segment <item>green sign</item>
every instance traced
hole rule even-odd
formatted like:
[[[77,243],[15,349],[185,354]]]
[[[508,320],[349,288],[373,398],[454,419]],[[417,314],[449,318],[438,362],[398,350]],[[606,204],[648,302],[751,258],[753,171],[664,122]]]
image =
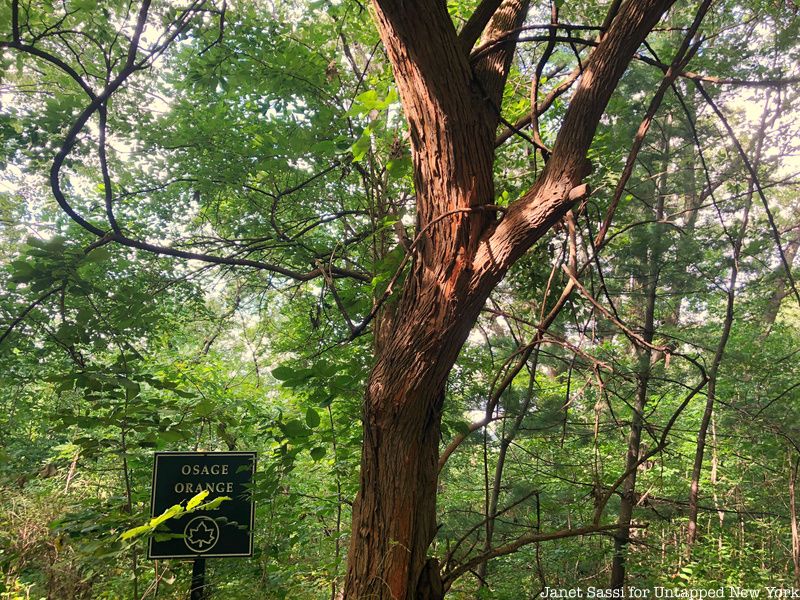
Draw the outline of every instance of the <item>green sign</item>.
[[[154,459],[151,511],[154,518],[176,504],[184,503],[200,492],[209,491],[204,503],[222,496],[231,497],[214,510],[193,512],[164,522],[166,529],[150,539],[148,557],[152,559],[171,558],[251,557],[253,549],[254,502],[251,494],[256,461],[256,452],[156,452]]]

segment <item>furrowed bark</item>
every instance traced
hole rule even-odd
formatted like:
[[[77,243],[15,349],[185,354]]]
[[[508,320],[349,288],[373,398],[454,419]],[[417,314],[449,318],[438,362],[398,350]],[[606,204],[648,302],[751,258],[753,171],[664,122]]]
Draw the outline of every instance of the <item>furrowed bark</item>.
[[[495,285],[515,261],[556,222],[563,217],[572,205],[589,191],[580,187],[583,179],[591,170],[586,154],[601,116],[619,80],[637,49],[648,33],[673,2],[669,0],[649,0],[642,2],[627,2],[621,9],[606,36],[589,58],[585,66],[583,75],[573,97],[554,145],[552,155],[537,182],[524,196],[512,204],[504,218],[485,235],[474,261],[476,274],[488,281],[484,285]]]
[[[403,600],[442,599],[444,591],[437,561],[426,556],[436,530],[435,508],[441,411],[447,377],[487,297],[512,264],[588,191],[580,182],[588,171],[585,157],[598,122],[617,83],[642,40],[672,2],[668,0],[631,1],[624,5],[607,36],[589,59],[544,175],[498,224],[493,211],[483,209],[495,197],[492,175],[498,108],[486,99],[502,91],[513,43],[502,45],[485,70],[471,70],[467,55],[442,2],[419,0],[373,0],[376,22],[393,69],[410,132],[416,192],[418,243],[414,246],[411,266],[388,334],[384,335],[365,393],[360,489],[354,504],[352,532],[344,597]],[[519,0],[505,0],[486,32],[495,36],[519,23],[527,3]]]
[[[489,108],[495,113],[495,118],[499,117],[500,104],[507,75],[509,71],[514,52],[513,36],[508,43],[499,44],[496,48],[481,58],[473,67],[473,71],[481,92],[489,104]],[[522,26],[528,10],[529,0],[505,0],[495,12],[481,39],[482,44],[489,44],[506,36],[509,32],[517,29]]]
[[[483,31],[501,4],[503,0],[483,0],[481,2],[465,24],[459,34],[459,38],[465,51],[469,52],[480,37]]]
[[[353,524],[345,598],[441,598],[443,593],[437,562],[427,559],[427,550],[436,531],[435,510],[440,416],[446,378],[481,306],[470,301],[468,260],[492,215],[478,209],[493,200],[493,146],[496,118],[479,90],[444,5],[419,2],[375,2],[376,16],[381,35],[392,63],[411,134],[420,240],[414,249],[413,263],[394,317],[392,334],[386,335],[366,390],[360,490],[354,505]]]

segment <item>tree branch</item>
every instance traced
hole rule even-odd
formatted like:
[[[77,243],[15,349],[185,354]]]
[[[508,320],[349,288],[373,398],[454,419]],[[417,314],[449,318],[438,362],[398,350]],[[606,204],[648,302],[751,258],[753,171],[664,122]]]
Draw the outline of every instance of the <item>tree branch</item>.
[[[590,170],[586,156],[597,126],[613,91],[641,43],[652,28],[671,5],[674,0],[647,0],[643,2],[628,1],[621,7],[619,17],[615,19],[606,35],[589,57],[583,75],[565,116],[550,159],[540,177],[531,189],[511,205],[505,217],[485,234],[472,265],[479,279],[486,278],[489,285],[501,278],[509,267],[564,214],[574,203],[588,194],[588,187],[579,185]]]
[[[484,31],[483,38],[490,44],[492,39],[505,38],[510,42],[498,46],[492,51],[483,55],[481,59],[473,62],[473,72],[487,100],[499,115],[501,106],[503,91],[515,50],[514,35],[509,38],[508,32],[518,30],[525,18],[528,10],[529,0],[504,0]]]
[[[19,325],[32,310],[43,303],[47,299],[53,295],[61,291],[65,288],[65,283],[41,295],[27,306],[19,316],[12,321],[0,337],[0,346],[12,332],[17,325]]]
[[[0,43],[0,47],[9,47],[37,56],[59,68],[80,84],[91,100],[69,128],[62,144],[53,161],[50,171],[50,187],[57,202],[63,211],[80,226],[98,237],[101,243],[114,241],[122,245],[158,254],[222,265],[246,266],[269,271],[300,281],[307,281],[327,274],[337,277],[350,277],[367,283],[372,279],[366,274],[338,267],[331,267],[325,271],[321,266],[304,272],[260,261],[233,257],[223,257],[187,251],[133,239],[122,231],[113,214],[113,193],[106,152],[107,117],[106,102],[125,82],[133,73],[145,67],[152,54],[137,63],[139,41],[147,22],[150,0],[144,0],[139,9],[133,35],[126,54],[126,62],[120,71],[99,94],[95,94],[75,70],[59,58],[19,41]],[[67,158],[75,146],[82,131],[95,113],[99,114],[100,126],[99,131],[100,135],[98,151],[104,185],[105,209],[111,232],[85,219],[74,209],[65,195],[61,186],[61,170]],[[295,187],[283,192],[288,194],[306,185],[311,181],[335,168],[339,163],[335,162],[332,166]],[[185,28],[187,15],[190,11],[185,11],[178,30]],[[168,39],[174,39],[175,34]]]
[[[792,272],[781,243],[781,238],[764,192],[758,175],[726,117],[699,81],[694,81],[695,86],[720,120],[732,141],[746,168],[764,208],[777,249],[786,274],[787,280],[799,305],[800,305],[800,293],[797,288]]]
[[[500,6],[503,0],[483,0],[472,14],[464,26],[459,34],[459,41],[466,52],[469,53],[472,48],[480,37],[482,33],[493,16]]]
[[[491,559],[513,553],[521,547],[534,543],[558,539],[581,536],[615,530],[621,528],[620,524],[598,525],[594,524],[578,528],[570,528],[548,533],[531,532],[523,535],[510,542],[494,548],[475,557],[453,569],[442,577],[446,585],[450,585],[455,580],[481,563]],[[646,527],[642,525],[632,525],[629,527]]]
[[[655,115],[659,108],[666,92],[673,84],[683,68],[687,65],[700,46],[700,42],[690,47],[691,40],[697,32],[713,0],[705,0],[699,8],[694,20],[683,40],[652,99],[636,133],[633,144],[621,176],[618,182],[604,220],[597,235],[595,246],[605,237],[625,187],[633,171],[636,159]]]

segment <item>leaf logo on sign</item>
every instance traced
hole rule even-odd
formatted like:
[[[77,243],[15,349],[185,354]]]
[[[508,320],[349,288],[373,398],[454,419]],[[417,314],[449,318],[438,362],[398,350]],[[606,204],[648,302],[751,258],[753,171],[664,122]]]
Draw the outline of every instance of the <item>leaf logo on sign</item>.
[[[219,538],[219,528],[215,521],[209,517],[201,516],[191,520],[187,525],[184,531],[185,538],[184,539],[186,546],[191,550],[199,553],[206,552],[212,548],[217,542]]]

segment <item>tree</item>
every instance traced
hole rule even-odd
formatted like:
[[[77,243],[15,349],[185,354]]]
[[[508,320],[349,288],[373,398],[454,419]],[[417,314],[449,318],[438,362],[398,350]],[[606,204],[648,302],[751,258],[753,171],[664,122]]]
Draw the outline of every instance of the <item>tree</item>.
[[[5,14],[7,36],[0,47],[31,58],[79,88],[84,98],[71,93],[57,109],[58,118],[74,117],[63,138],[45,150],[54,153],[48,182],[61,209],[93,237],[85,244],[86,256],[111,243],[137,250],[231,267],[251,268],[294,282],[321,281],[342,314],[350,339],[373,327],[374,357],[364,394],[360,488],[354,501],[345,598],[440,599],[457,577],[477,565],[533,542],[630,526],[630,514],[618,524],[601,524],[602,510],[615,488],[627,479],[631,496],[639,463],[638,444],[618,485],[602,491],[597,517],[585,526],[521,536],[508,544],[489,548],[463,565],[445,572],[428,553],[435,534],[442,417],[449,374],[487,299],[526,252],[573,209],[583,206],[591,194],[586,180],[592,169],[588,154],[607,105],[642,44],[674,2],[667,0],[613,2],[601,25],[572,26],[559,22],[558,4],[553,2],[550,20],[537,40],[548,44],[533,73],[533,104],[519,125],[511,125],[502,115],[516,46],[524,33],[529,4],[526,0],[481,0],[458,31],[445,2],[373,0],[372,15],[394,75],[410,140],[414,198],[403,207],[415,218],[413,236],[405,236],[399,208],[382,196],[369,213],[373,228],[365,236],[341,226],[357,243],[371,234],[377,241],[371,260],[388,269],[358,323],[349,319],[357,294],[343,282],[374,283],[377,274],[361,267],[336,240],[338,233],[319,226],[365,210],[345,206],[311,221],[309,238],[283,230],[276,215],[280,201],[345,164],[365,181],[375,181],[360,159],[371,145],[369,126],[353,145],[346,160],[340,156],[299,183],[273,192],[265,189],[260,172],[225,156],[228,144],[249,143],[249,134],[234,142],[219,140],[206,124],[181,133],[171,146],[192,146],[194,135],[213,141],[201,156],[230,161],[223,172],[241,176],[242,182],[216,181],[211,159],[200,178],[179,174],[160,186],[143,186],[155,196],[169,185],[183,185],[184,202],[202,203],[220,187],[230,192],[213,205],[230,216],[222,243],[207,240],[202,250],[148,241],[146,228],[131,222],[135,212],[126,202],[144,176],[123,170],[108,133],[133,133],[132,114],[147,122],[131,96],[146,86],[145,73],[174,47],[173,68],[185,51],[179,42],[202,40],[190,51],[201,56],[223,45],[227,6],[197,1],[187,7],[155,6],[144,0],[134,12],[122,1],[105,7],[81,6],[81,18],[93,27],[78,34],[69,25],[75,16],[12,1]],[[686,65],[701,45],[697,35],[709,3],[705,1],[688,19],[685,36],[667,46],[670,64],[648,56],[647,63],[664,73],[593,246],[602,243],[649,126],[666,92],[681,75],[699,82],[704,77],[686,72]],[[515,133],[530,123],[533,137],[528,140],[546,164],[515,200],[503,207],[496,194],[497,130],[501,124]],[[591,47],[588,56],[576,50],[576,69],[540,102],[538,96],[545,66],[556,42]],[[87,197],[65,176],[66,169],[100,172],[104,223],[86,215]],[[651,310],[642,337],[633,336],[641,346],[641,404],[643,408],[654,336]],[[574,83],[567,109],[551,123],[552,149],[544,142],[538,119]],[[235,218],[238,211],[271,220],[270,236],[257,237]],[[565,291],[541,329],[546,329],[574,289],[585,291],[577,280],[579,267],[573,262]],[[236,206],[230,190],[245,188],[272,206]],[[248,32],[220,52],[257,64],[248,54]],[[227,109],[266,113],[275,108],[254,95]],[[336,112],[318,97],[311,119],[319,123]],[[399,222],[399,252],[392,253],[386,221]],[[226,59],[212,56],[211,70],[223,71],[218,85],[225,86]],[[295,175],[303,170],[279,157],[277,168]],[[279,262],[250,257],[265,248],[281,257]],[[596,41],[571,35],[582,28],[599,33]],[[60,288],[44,289],[33,305],[48,301]],[[366,114],[381,104],[374,98],[363,98]],[[403,152],[402,135],[391,143],[398,160]],[[113,120],[116,101],[131,114]],[[117,31],[109,28],[115,17],[128,24]],[[341,51],[353,62],[352,51],[344,40]],[[334,80],[338,66],[332,64],[325,75]],[[85,156],[88,166],[75,165],[75,156]],[[71,52],[78,67],[58,53]],[[69,43],[75,37],[83,40],[77,50]]]
[[[466,35],[459,41],[444,5],[385,3],[375,4],[378,26],[391,60],[409,124],[412,143],[420,245],[393,320],[390,343],[380,345],[365,397],[365,436],[360,489],[354,513],[346,595],[406,598],[442,596],[436,563],[427,563],[427,549],[435,533],[435,499],[440,413],[446,378],[485,300],[513,263],[578,201],[589,193],[582,179],[589,173],[586,155],[596,127],[616,84],[639,45],[669,6],[668,2],[626,3],[620,9],[583,72],[548,161],[534,186],[509,208],[499,222],[486,212],[494,197],[492,168],[497,109],[510,63],[509,43],[493,50],[475,67],[475,83],[464,47],[471,48],[474,40]],[[464,26],[468,35],[487,27],[482,40],[489,45],[521,26],[527,6],[524,2],[504,2],[497,8],[484,3],[474,17],[478,24]]]

